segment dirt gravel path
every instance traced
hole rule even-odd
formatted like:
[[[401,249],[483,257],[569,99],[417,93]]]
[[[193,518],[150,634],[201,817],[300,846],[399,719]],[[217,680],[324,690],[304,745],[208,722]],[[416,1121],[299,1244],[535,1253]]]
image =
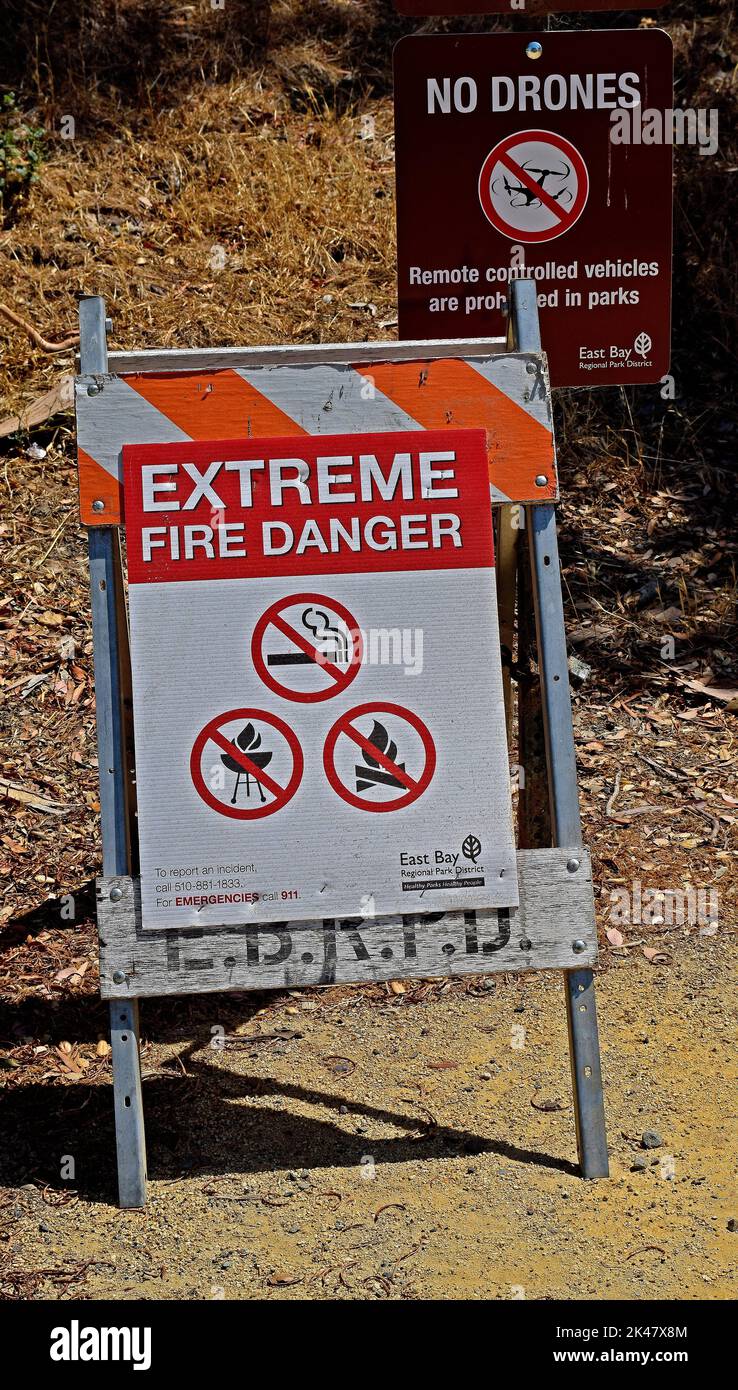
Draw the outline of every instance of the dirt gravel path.
[[[66,1137],[76,1156],[77,1181],[48,1189],[26,1184],[6,1209],[5,1269],[23,1271],[21,1296],[168,1299],[342,1298],[725,1299],[735,1296],[735,1137],[735,1060],[725,1063],[731,1047],[727,946],[715,937],[684,945],[676,965],[663,970],[638,957],[620,961],[600,977],[599,996],[612,1172],[610,1182],[585,1183],[577,1177],[561,981],[555,975],[504,981],[473,994],[464,986],[379,999],[344,990],[281,1000],[262,1015],[242,1006],[242,1023],[228,1022],[225,1048],[210,1045],[223,996],[199,1001],[188,1043],[147,1044],[143,1056],[150,1151],[151,1193],[146,1212],[119,1212],[107,1197],[85,1197],[85,1187],[100,1182],[93,1127],[82,1113]],[[662,1144],[644,1150],[640,1135],[655,1130]]]

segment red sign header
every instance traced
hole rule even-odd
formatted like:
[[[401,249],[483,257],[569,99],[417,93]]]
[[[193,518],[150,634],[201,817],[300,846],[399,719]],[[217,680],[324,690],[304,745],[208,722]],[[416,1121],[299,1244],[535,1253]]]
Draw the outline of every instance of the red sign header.
[[[493,563],[487,441],[484,429],[427,431],[127,446],[123,449],[129,582],[134,584],[186,580],[486,567]]]

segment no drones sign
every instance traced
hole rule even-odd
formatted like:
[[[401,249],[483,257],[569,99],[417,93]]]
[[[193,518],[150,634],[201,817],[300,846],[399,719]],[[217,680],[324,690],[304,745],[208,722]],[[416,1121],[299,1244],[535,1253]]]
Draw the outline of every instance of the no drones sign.
[[[664,115],[672,108],[672,51],[669,36],[658,30],[636,31],[414,36],[401,40],[395,51],[395,94],[400,337],[407,339],[504,336],[511,280],[531,277],[537,284],[542,338],[554,386],[583,386],[657,382],[669,368],[672,153]]]

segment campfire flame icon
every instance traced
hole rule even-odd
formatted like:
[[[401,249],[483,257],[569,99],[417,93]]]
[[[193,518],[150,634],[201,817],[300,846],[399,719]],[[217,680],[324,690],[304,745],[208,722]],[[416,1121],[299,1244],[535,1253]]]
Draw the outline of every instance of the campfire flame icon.
[[[247,755],[256,766],[263,769],[268,765],[273,756],[271,751],[260,750],[262,741],[261,736],[250,721],[231,742]],[[261,802],[265,803],[266,799],[260,782],[250,774],[230,754],[221,754],[221,761],[227,769],[236,773],[236,781],[231,803],[235,805],[241,778],[245,778],[247,798],[250,798],[251,781],[253,781],[258,790]]]
[[[391,773],[385,770],[365,749],[361,754],[365,765],[357,764],[355,768],[357,792],[369,789],[374,785],[379,784],[405,789],[404,784]],[[368,741],[383,754],[404,771],[406,765],[397,761],[398,750],[395,741],[390,739],[388,731],[384,725],[374,719],[372,731]]]

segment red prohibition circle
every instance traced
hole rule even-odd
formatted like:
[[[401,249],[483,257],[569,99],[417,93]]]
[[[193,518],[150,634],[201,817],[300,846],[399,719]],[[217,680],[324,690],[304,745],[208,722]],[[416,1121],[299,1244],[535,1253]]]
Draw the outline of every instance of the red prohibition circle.
[[[346,712],[336,721],[327,736],[323,754],[324,769],[328,780],[334,791],[345,801],[358,809],[376,813],[384,813],[401,809],[411,804],[420,797],[430,784],[436,768],[436,751],[432,736],[426,726],[418,716],[403,707],[393,703],[378,701],[359,705]],[[405,794],[390,802],[370,803],[348,789],[340,779],[336,770],[334,757],[337,740],[342,733],[351,738],[360,748],[364,745],[352,734],[347,732],[346,725],[365,714],[381,713],[392,714],[408,722],[420,737],[425,751],[425,766],[421,777],[409,788]],[[377,753],[373,750],[372,757]]]
[[[532,243],[553,240],[568,231],[580,217],[587,202],[589,191],[589,175],[583,158],[575,146],[563,137],[553,132],[541,130],[520,131],[506,137],[495,146],[486,157],[479,175],[478,192],[483,212],[493,227],[504,236],[517,242]],[[544,230],[526,232],[505,221],[492,202],[490,180],[495,165],[502,160],[510,173],[536,190],[539,197],[546,192],[529,179],[510,153],[512,147],[532,140],[542,141],[553,146],[571,159],[577,178],[577,194],[573,204],[566,212],[555,206],[551,209],[559,219],[560,225]],[[545,195],[541,200],[548,205]]]
[[[209,721],[196,738],[190,757],[190,772],[196,791],[211,808],[230,818],[247,820],[260,818],[270,815],[283,808],[293,797],[301,782],[304,765],[302,749],[294,732],[285,722],[276,715],[255,708],[241,708],[226,712]],[[208,740],[212,740],[219,748],[237,759],[244,757],[244,770],[257,779],[257,770],[264,777],[263,770],[256,769],[255,764],[223,735],[217,737],[222,727],[232,721],[241,719],[265,722],[282,734],[288,743],[293,757],[293,770],[289,781],[272,802],[254,809],[244,809],[222,803],[207,786],[202,775],[201,765],[202,753]],[[271,791],[271,785],[280,786],[270,778],[263,783]]]
[[[321,702],[341,693],[348,687],[358,674],[363,656],[363,644],[360,630],[354,617],[343,604],[324,595],[313,593],[298,593],[274,602],[262,615],[255,626],[251,643],[251,654],[254,667],[264,684],[274,693],[281,697],[295,702],[308,703]],[[324,604],[346,624],[353,646],[352,657],[346,671],[323,659],[317,664],[330,678],[330,683],[325,689],[307,692],[294,690],[278,681],[267,668],[263,653],[263,640],[268,626],[281,616],[282,610],[302,602]],[[293,641],[304,651],[318,649],[296,632]]]

